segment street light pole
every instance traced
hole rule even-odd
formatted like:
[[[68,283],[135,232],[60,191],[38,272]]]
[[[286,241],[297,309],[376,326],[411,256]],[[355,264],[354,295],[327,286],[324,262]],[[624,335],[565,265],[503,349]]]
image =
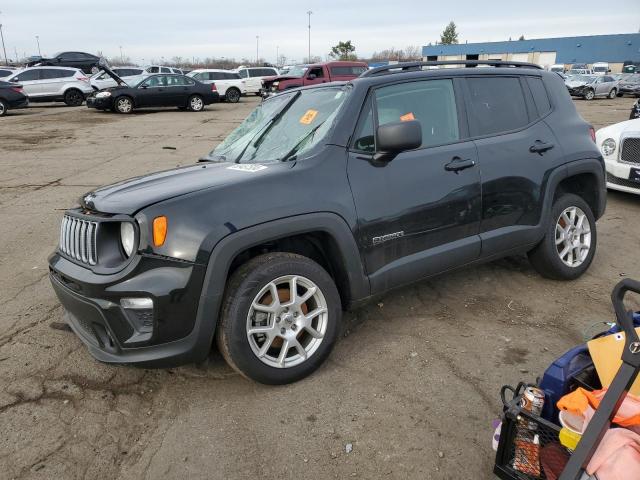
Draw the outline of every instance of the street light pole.
[[[308,63],[311,63],[311,28],[310,19],[313,12],[311,10],[307,11],[308,19]]]
[[[8,64],[7,56],[6,51],[4,40],[4,38],[2,29],[2,25],[0,22],[0,37],[2,41],[2,45],[4,54],[5,64]]]
[[[256,35],[256,64],[258,64],[259,58],[259,37],[260,36]]]
[[[36,35],[35,37],[37,41],[38,50],[40,58],[41,56],[42,58],[41,51],[39,41],[39,35]]]
[[[121,59],[121,63],[125,64],[124,63],[123,54],[122,46],[118,47],[120,48]]]
[[[279,65],[279,46],[276,46],[276,67],[280,66]]]

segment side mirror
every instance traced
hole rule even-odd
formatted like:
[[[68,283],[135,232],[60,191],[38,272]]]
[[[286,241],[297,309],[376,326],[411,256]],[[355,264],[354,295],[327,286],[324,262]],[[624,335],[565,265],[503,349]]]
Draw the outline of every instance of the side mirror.
[[[142,86],[141,84],[139,88],[143,89],[147,89],[148,87],[148,85],[147,84],[143,84]]]
[[[310,80],[315,80],[317,78],[316,74],[309,74],[307,78]]]
[[[420,122],[416,120],[389,123],[378,127],[377,132],[377,141],[379,152],[374,155],[374,160],[383,161],[390,161],[401,152],[418,148],[422,145],[422,130]]]

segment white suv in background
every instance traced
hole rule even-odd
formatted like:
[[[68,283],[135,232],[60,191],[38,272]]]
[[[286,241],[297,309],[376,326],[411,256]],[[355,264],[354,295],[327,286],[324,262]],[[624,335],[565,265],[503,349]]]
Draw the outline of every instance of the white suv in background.
[[[631,193],[640,194],[640,119],[634,119],[619,123],[600,129],[596,133],[596,142],[602,153],[605,162],[608,188]]]
[[[70,106],[80,106],[84,101],[86,95],[93,92],[89,79],[84,72],[76,68],[43,66],[27,68],[7,77],[4,81],[19,83],[23,86],[23,93],[27,95],[30,102],[57,101],[63,101]]]
[[[230,103],[237,103],[242,95],[246,94],[247,90],[246,85],[246,81],[242,79],[238,73],[231,71],[216,69],[197,69],[188,73],[187,76],[192,77],[203,83],[211,84],[214,83],[221,98]]]
[[[244,67],[242,66],[235,70],[246,83],[245,84],[248,93],[252,93],[259,95],[263,85],[263,78],[275,76],[279,76],[279,71],[273,67]]]
[[[144,72],[148,74],[166,73],[183,74],[183,71],[180,69],[172,67],[156,65],[152,65],[144,68]]]
[[[129,85],[134,85],[149,75],[141,67],[127,66],[122,67],[114,67],[110,69]],[[100,90],[105,88],[114,87],[117,85],[116,81],[108,74],[105,71],[101,70],[90,78],[90,85],[96,90]]]

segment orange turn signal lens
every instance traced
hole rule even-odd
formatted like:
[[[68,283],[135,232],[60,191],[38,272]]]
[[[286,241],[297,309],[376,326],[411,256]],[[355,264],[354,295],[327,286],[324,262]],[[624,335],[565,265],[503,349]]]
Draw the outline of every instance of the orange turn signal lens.
[[[167,218],[164,216],[158,216],[153,221],[153,238],[154,246],[159,247],[163,245],[165,241],[167,233]]]

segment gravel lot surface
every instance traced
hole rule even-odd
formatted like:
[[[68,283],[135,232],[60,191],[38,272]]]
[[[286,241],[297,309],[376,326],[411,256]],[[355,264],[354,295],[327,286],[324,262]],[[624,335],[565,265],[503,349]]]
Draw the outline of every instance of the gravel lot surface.
[[[375,303],[345,316],[343,336],[328,362],[312,377],[288,387],[266,387],[248,381],[229,369],[216,352],[206,365],[163,370],[103,365],[93,360],[79,340],[65,328],[63,314],[47,279],[47,255],[56,248],[61,213],[81,195],[95,187],[145,173],[191,163],[215,146],[259,101],[253,96],[236,105],[218,104],[197,115],[173,109],[141,112],[126,116],[50,104],[12,112],[0,122],[0,478],[112,479],[359,478],[417,478],[426,479],[492,478],[491,421],[500,414],[499,389],[503,384],[535,379],[554,358],[581,341],[594,323],[613,319],[609,296],[612,286],[624,275],[640,279],[640,197],[610,192],[607,214],[599,223],[599,250],[591,270],[577,282],[563,283],[540,279],[524,257],[511,258],[439,277],[390,294]],[[597,128],[627,119],[633,99],[575,101],[582,115]]]

